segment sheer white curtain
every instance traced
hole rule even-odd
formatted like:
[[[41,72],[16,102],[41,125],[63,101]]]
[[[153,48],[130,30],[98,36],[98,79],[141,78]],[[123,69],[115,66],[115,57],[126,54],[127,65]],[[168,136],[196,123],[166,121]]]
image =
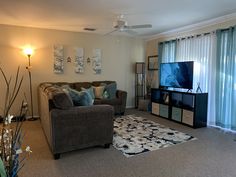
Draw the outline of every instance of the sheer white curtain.
[[[170,62],[174,62],[176,57],[176,40],[172,41],[164,42],[162,45],[162,51],[161,62],[164,63]]]
[[[193,90],[196,91],[199,82],[200,84],[201,90],[204,92],[208,92],[208,125],[215,125],[215,100],[216,70],[216,37],[215,33],[210,33],[212,34],[196,36],[190,38],[182,39],[184,40],[180,39],[177,41],[176,57],[176,61],[194,61],[194,71],[193,86]]]
[[[217,30],[217,66],[217,71],[216,75],[217,79],[216,86],[216,107],[217,111],[216,118],[216,126],[218,126],[225,129],[225,130],[236,131],[236,108],[235,110],[236,102],[236,26],[227,29],[221,30],[222,29]]]

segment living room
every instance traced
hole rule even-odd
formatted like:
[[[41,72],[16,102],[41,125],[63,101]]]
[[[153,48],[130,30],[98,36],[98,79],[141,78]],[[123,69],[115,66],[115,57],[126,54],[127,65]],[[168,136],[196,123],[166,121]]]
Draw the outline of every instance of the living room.
[[[206,5],[197,5],[193,2],[184,2],[174,5],[172,10],[164,15],[160,13],[155,17],[159,24],[154,24],[155,19],[145,21],[145,16],[151,16],[156,11],[163,12],[161,7],[156,7],[160,4],[165,7],[170,7],[170,2],[149,2],[157,6],[147,5],[143,2],[124,2],[116,2],[112,3],[104,1],[99,2],[111,11],[97,8],[89,3],[84,2],[84,7],[77,8],[75,4],[60,6],[50,2],[47,9],[44,5],[35,2],[30,5],[25,2],[3,3],[0,15],[1,22],[0,27],[0,50],[1,54],[0,65],[7,77],[14,77],[18,66],[20,66],[20,74],[24,78],[18,95],[11,109],[10,114],[17,116],[19,112],[19,106],[23,100],[27,101],[29,108],[26,118],[31,117],[31,106],[33,106],[35,121],[24,121],[23,130],[26,134],[23,142],[31,147],[32,152],[25,162],[24,166],[19,172],[18,176],[151,176],[229,176],[235,176],[236,172],[234,168],[235,158],[235,130],[222,127],[213,128],[209,126],[205,128],[194,129],[188,126],[164,119],[145,111],[135,110],[135,62],[145,62],[147,79],[150,73],[148,69],[148,57],[158,55],[158,62],[168,62],[159,51],[162,43],[184,38],[212,33],[218,30],[228,29],[236,24],[236,3],[229,0],[225,2],[207,1]],[[127,91],[127,97],[125,115],[136,115],[192,136],[196,139],[170,147],[144,153],[127,158],[118,150],[112,146],[108,149],[97,147],[87,148],[70,152],[62,153],[61,158],[57,160],[54,159],[41,125],[39,105],[38,88],[39,84],[45,82],[92,82],[95,81],[115,81],[119,90]],[[111,25],[120,18],[127,20],[132,25],[147,25],[145,29],[135,29],[131,32],[126,32]],[[55,49],[58,45],[63,47],[63,73],[55,73]],[[75,48],[83,49],[83,73],[75,73]],[[94,49],[98,49],[101,53],[101,73],[93,73]],[[159,88],[159,70],[153,70],[152,88]],[[30,57],[31,66],[28,70],[28,57],[22,51],[29,46],[33,49],[33,53]],[[29,76],[29,70],[32,75],[32,91],[33,105],[30,101]],[[178,8],[184,4],[188,4],[191,10],[183,10],[183,14]],[[71,12],[81,11],[81,18],[76,18]],[[208,92],[208,104],[212,104],[209,100],[209,91],[204,89],[203,80],[200,85],[204,92]],[[97,29],[94,31],[83,31],[84,27]],[[100,24],[99,14],[106,19]],[[193,93],[196,89],[197,82],[193,82]],[[1,84],[1,89],[4,94],[5,85]],[[208,125],[212,115],[208,112]],[[51,14],[50,10],[55,6],[55,12]],[[0,100],[1,108],[4,104],[4,99]],[[207,14],[208,8],[212,10],[212,14]],[[142,11],[143,6],[150,9]],[[115,116],[118,121],[121,115]],[[178,19],[171,19],[178,15]],[[1,83],[5,82],[2,76]],[[168,20],[168,14],[172,15]],[[187,16],[191,16],[184,21]]]

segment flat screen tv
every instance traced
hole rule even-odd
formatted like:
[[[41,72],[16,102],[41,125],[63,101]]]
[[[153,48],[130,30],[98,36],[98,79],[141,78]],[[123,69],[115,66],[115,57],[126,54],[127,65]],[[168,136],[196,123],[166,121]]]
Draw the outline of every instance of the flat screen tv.
[[[165,63],[161,63],[160,68],[160,86],[162,87],[183,88],[188,89],[192,89],[193,81],[193,70],[194,62],[192,61],[189,61],[185,62],[181,62]]]

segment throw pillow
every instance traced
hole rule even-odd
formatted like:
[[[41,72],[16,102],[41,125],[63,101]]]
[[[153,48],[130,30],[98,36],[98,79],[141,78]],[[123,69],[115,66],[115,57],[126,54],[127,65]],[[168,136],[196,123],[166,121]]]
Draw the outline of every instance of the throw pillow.
[[[108,93],[110,99],[112,99],[116,98],[116,95],[117,87],[116,83],[113,83],[106,85],[105,89]]]
[[[92,99],[89,93],[85,91],[82,91],[80,92],[74,89],[69,88],[69,94],[71,97],[75,106],[89,106],[93,105]]]
[[[80,94],[80,102],[81,106],[89,106],[93,105],[93,100],[90,94],[86,91],[81,91]]]
[[[82,92],[83,91],[87,91],[90,95],[92,98],[93,100],[95,98],[94,91],[93,87],[88,88],[88,89],[81,87]]]
[[[61,92],[59,91],[57,92],[52,93],[52,100],[55,106],[60,109],[70,109],[68,108],[73,107],[73,103],[70,97],[71,96],[68,96],[65,92],[61,91]]]
[[[106,88],[104,86],[100,86],[96,87],[93,86],[95,97],[96,98],[102,99],[103,97],[104,88]]]
[[[79,106],[80,96],[79,92],[76,90],[69,88],[68,87],[68,91],[70,96],[72,100],[74,105],[77,106]]]
[[[109,97],[109,95],[107,91],[104,91],[103,96],[103,98],[108,99]]]

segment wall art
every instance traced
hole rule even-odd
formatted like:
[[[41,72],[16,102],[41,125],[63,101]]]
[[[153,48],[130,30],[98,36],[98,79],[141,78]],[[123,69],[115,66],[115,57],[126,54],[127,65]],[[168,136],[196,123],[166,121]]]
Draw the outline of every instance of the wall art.
[[[148,70],[158,70],[158,55],[153,55],[155,56],[148,56]]]
[[[55,45],[53,46],[54,50],[54,65],[53,69],[54,73],[60,74],[64,72],[64,61],[63,63],[64,55],[64,50],[63,45]]]
[[[93,64],[93,68],[94,74],[101,74],[102,65],[101,62],[102,58],[101,57],[101,49],[93,49],[93,58],[92,56]]]
[[[84,73],[84,49],[82,48],[77,48],[77,47],[74,49],[75,53],[75,73]]]

